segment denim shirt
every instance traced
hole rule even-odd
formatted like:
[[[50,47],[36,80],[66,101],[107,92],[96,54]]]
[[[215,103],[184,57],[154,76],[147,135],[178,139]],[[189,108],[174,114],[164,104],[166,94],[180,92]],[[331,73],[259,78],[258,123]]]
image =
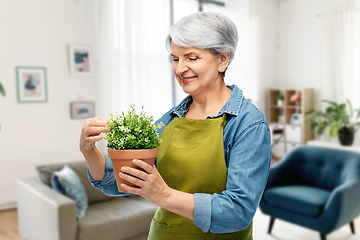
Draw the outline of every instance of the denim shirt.
[[[227,123],[223,131],[224,153],[226,164],[228,170],[226,188],[221,194],[213,194],[195,193],[194,224],[204,232],[221,233],[226,233],[238,231],[245,229],[252,221],[265,188],[269,172],[271,159],[271,146],[270,131],[266,120],[264,114],[251,103],[247,99],[243,99],[243,94],[241,89],[234,85],[228,86],[232,91],[230,98],[217,115],[207,117],[207,119],[218,117],[227,113]],[[111,161],[105,154],[106,163],[104,178],[100,181],[94,181],[88,170],[88,176],[90,181],[94,187],[100,189],[106,194],[111,196],[130,195],[127,193],[120,193],[117,188]],[[165,125],[157,132],[160,136],[162,131],[175,117],[184,118],[185,113],[187,108],[192,101],[192,97],[189,95],[179,104],[163,115],[156,123],[161,122]]]

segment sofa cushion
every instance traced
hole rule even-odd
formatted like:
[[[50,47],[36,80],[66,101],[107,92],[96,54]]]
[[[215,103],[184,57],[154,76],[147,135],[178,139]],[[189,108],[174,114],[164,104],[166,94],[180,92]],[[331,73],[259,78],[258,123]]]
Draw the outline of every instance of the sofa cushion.
[[[51,178],[51,185],[54,190],[64,195],[65,195],[65,191],[62,186],[58,178],[54,173]]]
[[[59,171],[55,171],[53,174],[53,178],[57,178],[57,179],[65,193],[65,195],[72,199],[76,202],[77,214],[77,218],[80,219],[84,216],[88,206],[88,201],[86,193],[84,188],[79,178],[75,172],[70,168],[66,165]],[[56,187],[58,186],[53,186]]]
[[[133,195],[131,196],[117,197],[110,201],[96,203],[89,205],[87,212],[84,218],[81,219],[78,224],[78,240],[98,239],[107,240],[114,240],[129,239],[138,235],[141,235],[148,232],[152,218],[157,208],[158,207],[139,196]]]
[[[281,208],[298,213],[309,216],[316,216],[320,215],[323,210],[326,203],[330,195],[329,191],[307,186],[287,186],[283,187],[276,187],[266,190],[262,199],[269,204]]]
[[[51,177],[54,172],[59,170],[63,168],[65,164],[69,166],[72,170],[74,170],[83,185],[87,195],[89,203],[101,202],[102,201],[112,199],[112,197],[106,195],[100,190],[94,188],[89,181],[87,175],[87,165],[85,161],[70,162],[68,163],[52,164],[40,165],[36,167],[39,179],[45,184],[51,187]]]

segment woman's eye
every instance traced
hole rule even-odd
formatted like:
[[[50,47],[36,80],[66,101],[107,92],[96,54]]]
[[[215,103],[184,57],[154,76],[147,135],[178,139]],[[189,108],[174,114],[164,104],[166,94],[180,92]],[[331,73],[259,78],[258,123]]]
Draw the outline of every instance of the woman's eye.
[[[175,62],[179,60],[178,59],[173,58],[174,63]]]
[[[188,58],[192,61],[197,60],[197,58],[196,57],[195,57]]]

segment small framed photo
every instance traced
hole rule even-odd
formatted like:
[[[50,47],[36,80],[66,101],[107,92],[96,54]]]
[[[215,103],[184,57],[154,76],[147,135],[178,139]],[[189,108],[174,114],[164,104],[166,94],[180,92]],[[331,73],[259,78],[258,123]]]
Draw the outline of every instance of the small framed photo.
[[[70,74],[73,76],[91,76],[92,74],[92,68],[90,63],[91,61],[91,51],[89,46],[79,45],[69,45],[69,56],[70,70]]]
[[[47,88],[46,69],[43,67],[16,67],[17,87],[17,92],[18,102],[23,103],[34,103],[47,102]]]
[[[86,102],[80,101],[78,102],[71,102],[70,105],[70,114],[72,119],[84,119],[91,118],[95,116],[94,109],[94,102]]]

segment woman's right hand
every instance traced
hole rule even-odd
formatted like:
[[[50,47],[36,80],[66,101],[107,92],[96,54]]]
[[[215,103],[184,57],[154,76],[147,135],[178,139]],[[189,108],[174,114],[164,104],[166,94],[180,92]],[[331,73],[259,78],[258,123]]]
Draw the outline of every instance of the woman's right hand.
[[[81,134],[79,148],[80,146],[80,151],[84,153],[85,152],[90,151],[95,148],[95,143],[103,139],[103,136],[100,134],[105,131],[109,131],[108,127],[107,129],[106,127],[106,123],[110,120],[107,118],[100,117],[96,117],[94,118],[86,119],[83,125]]]

